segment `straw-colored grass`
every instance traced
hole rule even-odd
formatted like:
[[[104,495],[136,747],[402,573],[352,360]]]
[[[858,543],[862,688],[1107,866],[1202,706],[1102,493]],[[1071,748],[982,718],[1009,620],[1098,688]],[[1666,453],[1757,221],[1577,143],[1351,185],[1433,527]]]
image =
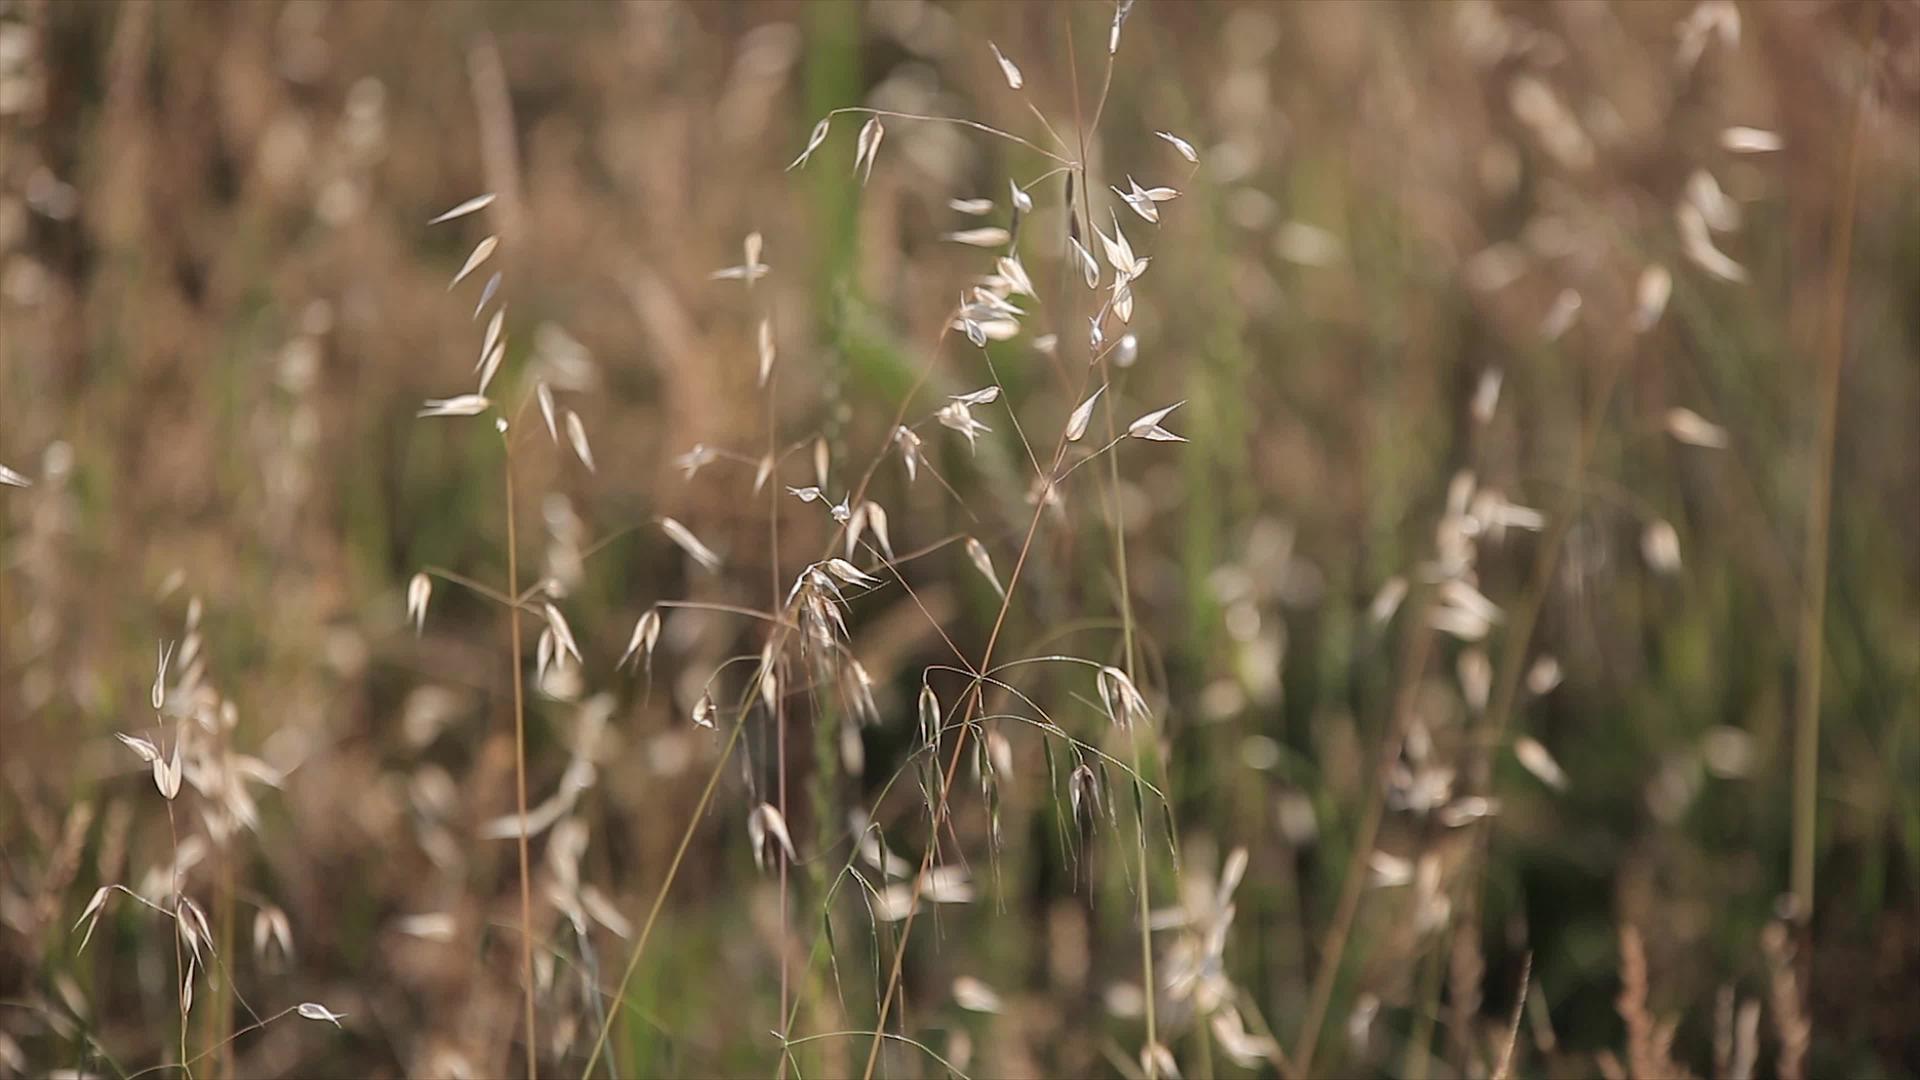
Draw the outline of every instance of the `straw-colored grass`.
[[[0,4],[0,1076],[550,1076],[1713,1076],[1898,1074],[1909,1063],[1920,743],[1920,565],[1910,541],[1920,397],[1911,297],[1920,266],[1915,22],[1900,4],[1303,5],[812,3]]]

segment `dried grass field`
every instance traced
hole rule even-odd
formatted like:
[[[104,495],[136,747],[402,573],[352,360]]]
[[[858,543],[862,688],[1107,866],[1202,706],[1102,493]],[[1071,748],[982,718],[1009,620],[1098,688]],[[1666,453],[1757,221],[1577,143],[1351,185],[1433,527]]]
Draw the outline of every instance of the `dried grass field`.
[[[0,1077],[1131,1077],[1917,1077],[1920,1071],[1920,6],[1910,0],[1224,2],[0,0]]]

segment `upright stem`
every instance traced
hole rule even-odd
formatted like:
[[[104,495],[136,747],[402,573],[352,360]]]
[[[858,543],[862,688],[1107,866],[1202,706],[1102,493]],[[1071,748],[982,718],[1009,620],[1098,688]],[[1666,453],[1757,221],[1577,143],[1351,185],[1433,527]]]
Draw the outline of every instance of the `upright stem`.
[[[1144,1015],[1148,1045],[1157,1045],[1157,1015],[1154,1000],[1154,969],[1152,949],[1149,863],[1139,731],[1132,730],[1129,737],[1132,760],[1138,847],[1138,868],[1139,938],[1143,976]],[[1137,684],[1134,623],[1131,604],[1127,550],[1117,455],[1109,453],[1107,457],[1109,488],[1109,510],[1114,539],[1114,555],[1123,633],[1123,664],[1128,678]],[[1109,446],[1118,442],[1114,396],[1107,397],[1104,408]],[[1098,358],[1103,382],[1111,384],[1111,369],[1104,352]],[[1159,1063],[1150,1053],[1145,1062],[1147,1080],[1154,1080]],[[1081,189],[1083,201],[1090,185],[1083,164]],[[1087,220],[1091,222],[1090,205],[1083,203],[1088,209]],[[1206,1036],[1204,1030],[1200,1036],[1204,1046]],[[1086,157],[1083,134],[1082,157]]]
[[[623,1006],[625,994],[699,824],[710,802],[744,728],[746,700],[752,689],[743,694],[739,717],[721,750],[685,828],[639,936],[631,951],[613,996],[613,1002],[590,1051],[580,1080],[587,1080],[607,1041],[617,1009]],[[848,501],[850,505],[861,503],[891,444],[892,431],[904,421],[908,408],[932,376],[933,364],[931,358],[898,404],[880,449],[869,463]],[[771,652],[777,654],[784,646],[794,627],[784,621],[776,634]],[[950,332],[950,321],[944,319],[929,357],[937,357]],[[844,535],[844,525],[832,531],[823,557],[830,556]],[[765,674],[764,665],[754,678]]]
[[[1367,803],[1355,834],[1337,906],[1319,962],[1306,1019],[1296,1040],[1295,1076],[1312,1077],[1313,1058],[1368,873],[1368,863],[1385,811],[1385,792],[1391,768],[1399,758],[1407,726],[1406,718],[1411,714],[1431,647],[1434,632],[1426,617],[1427,596],[1424,589],[1404,606],[1407,640],[1400,663],[1399,686],[1374,763]]]
[[[871,1080],[877,1065],[880,1047],[886,1036],[885,1029],[903,968],[904,956],[910,937],[923,885],[938,847],[938,831],[948,812],[948,800],[973,716],[983,713],[983,684],[976,675],[944,776],[930,828],[929,840],[914,879],[899,939],[895,947],[889,976],[881,1000],[862,1080]],[[1036,505],[1019,555],[1008,581],[1000,609],[977,671],[984,673],[991,668],[992,655],[1030,552],[1046,503],[1044,497]],[[1050,476],[1057,472],[1066,444],[1063,438],[1049,472]]]
[[[1848,151],[1830,255],[1828,308],[1820,376],[1816,466],[1810,480],[1807,541],[1803,571],[1804,587],[1798,651],[1799,682],[1795,726],[1791,870],[1790,882],[1796,918],[1811,919],[1814,896],[1816,807],[1825,602],[1827,590],[1831,491],[1840,379],[1844,359],[1846,300],[1862,142],[1861,135],[1867,86],[1864,82],[1853,109]]]
[[[228,958],[229,963],[220,965],[217,976],[219,989],[215,997],[215,1035],[218,1052],[214,1062],[215,1076],[231,1078],[235,1075],[232,1044],[233,1030],[233,1003],[236,991],[232,984],[232,952],[235,916],[235,878],[233,836],[230,832],[220,843],[218,894],[216,900],[216,920],[220,937],[220,956]],[[221,725],[219,738],[222,769],[228,769],[227,729]],[[229,769],[229,782],[234,782]]]
[[[527,1074],[530,1080],[537,1080],[537,1041],[532,954],[533,923],[532,918],[529,861],[525,725],[520,605],[516,602],[509,605],[511,660],[514,706],[516,792],[520,826],[517,839],[521,909],[521,947]],[[514,483],[512,468],[512,441],[508,439],[504,449],[504,465],[509,573],[507,596],[518,597],[517,550]]]
[[[789,1033],[784,1026],[790,992],[789,952],[788,945],[790,932],[788,895],[789,885],[789,862],[782,856],[779,860],[780,935],[778,947],[780,971],[780,1016],[783,1020],[783,1027],[780,1033],[783,1043]],[[787,814],[786,751],[786,728],[784,712],[784,701],[776,701],[773,718],[776,729],[777,787],[777,805],[783,821]],[[784,1080],[791,1051],[784,1044],[776,1072],[776,1080]]]
[[[654,899],[613,995],[613,999],[587,1058],[580,1080],[589,1078],[606,1044],[617,1011],[625,1007],[625,993],[653,931],[670,888],[677,875],[700,822],[703,818],[745,727],[746,710],[744,699],[737,719],[726,742],[721,746],[715,768],[711,771],[667,869],[664,880]]]
[[[949,797],[972,719],[984,710],[983,675],[992,668],[992,659],[1033,546],[1038,527],[1048,504],[1044,497],[1036,502],[1025,536],[1005,588],[1001,604],[976,672],[944,777],[931,824],[929,841],[914,877],[906,915],[893,955],[890,973],[884,989],[862,1079],[869,1080],[874,1074],[890,1011],[903,968],[905,954],[925,879],[938,846],[938,831],[947,814]],[[1045,475],[1049,487],[1058,483],[1068,443],[1063,430]],[[1087,379],[1083,376],[1074,396],[1083,396]]]
[[[1139,937],[1142,967],[1144,1016],[1148,1047],[1158,1045],[1158,1032],[1152,948],[1149,867],[1138,731],[1129,731],[1134,783],[1138,866]],[[1123,665],[1129,679],[1136,681],[1133,622],[1117,456],[1108,454],[1110,512],[1115,544],[1115,559],[1123,632]],[[1066,21],[1069,66],[1079,152],[1079,195],[1086,226],[1092,229],[1088,131],[1097,129],[1111,86],[1114,61],[1110,52],[1101,89],[1090,124],[1082,119],[1071,16]],[[1104,409],[1109,445],[1116,441],[1115,399],[1109,396]],[[1158,1060],[1151,1052],[1143,1057],[1146,1080],[1157,1080]],[[1097,356],[1103,383],[1111,383],[1110,369],[1104,351]]]
[[[1138,879],[1137,883],[1140,951],[1143,975],[1143,998],[1147,1042],[1150,1047],[1157,1044],[1157,1019],[1154,1001],[1155,991],[1149,882],[1149,853],[1141,771],[1140,735],[1137,729],[1130,733],[1135,800],[1136,832],[1138,843]],[[1157,1076],[1158,1061],[1150,1052],[1145,1059],[1146,1077],[1151,1080]],[[1206,1035],[1203,1028],[1200,1037],[1204,1042]]]
[[[780,1015],[783,1025],[780,1034],[784,1046],[776,1069],[776,1080],[785,1080],[792,1051],[784,1042],[790,1033],[785,1026],[791,992],[789,959],[790,949],[789,861],[782,855],[778,859],[780,914],[780,933],[777,946],[780,971]],[[776,729],[776,801],[782,820],[787,818],[787,721],[784,697],[776,700],[770,715]],[[778,656],[769,658],[768,665],[772,671],[778,671]]]
[[[182,895],[181,891],[178,829],[171,798],[166,803],[173,854],[173,869],[171,880],[173,899],[172,911],[174,923],[172,935],[176,962],[176,1000],[181,1005],[179,1027],[180,1073],[188,1080],[192,1080],[191,1058],[189,1054],[189,1020],[184,997],[189,976],[181,945]],[[180,737],[176,730],[176,740]]]
[[[789,945],[790,930],[789,861],[782,857],[778,860],[780,919],[779,954],[781,1035],[783,1046],[776,1073],[776,1080],[785,1080],[792,1051],[786,1040],[790,1032],[787,1027],[788,1005],[790,996]],[[781,603],[781,572],[779,548],[779,518],[781,483],[772,477],[768,485],[769,513],[769,544],[770,610],[779,612]],[[788,813],[787,778],[787,735],[783,697],[775,703],[772,718],[776,728],[777,807],[784,821]],[[767,455],[771,460],[776,453],[776,409],[778,364],[769,373],[765,398],[766,412]],[[778,656],[773,656],[770,662],[777,666]],[[769,636],[783,637],[775,630]]]

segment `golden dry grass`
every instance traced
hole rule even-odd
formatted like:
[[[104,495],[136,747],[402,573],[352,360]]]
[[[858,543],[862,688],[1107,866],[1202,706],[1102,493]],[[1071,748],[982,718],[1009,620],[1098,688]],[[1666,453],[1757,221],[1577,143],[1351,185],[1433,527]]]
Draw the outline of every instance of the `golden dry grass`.
[[[0,1075],[138,1075],[545,1075],[1920,1075],[1906,1002],[1920,994],[1920,450],[1920,17],[1911,3],[1137,4],[1107,62],[1114,5],[859,3],[76,3],[0,2],[0,484]]]

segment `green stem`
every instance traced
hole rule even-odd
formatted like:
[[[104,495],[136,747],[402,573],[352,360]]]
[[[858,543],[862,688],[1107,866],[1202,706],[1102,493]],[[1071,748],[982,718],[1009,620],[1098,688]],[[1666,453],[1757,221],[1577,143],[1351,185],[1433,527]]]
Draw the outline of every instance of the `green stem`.
[[[1796,918],[1810,921],[1814,897],[1819,730],[1825,608],[1828,580],[1830,514],[1840,378],[1844,360],[1846,301],[1862,142],[1862,122],[1868,85],[1864,80],[1853,111],[1848,153],[1830,256],[1828,310],[1819,386],[1819,424],[1816,441],[1817,461],[1810,482],[1807,541],[1803,571],[1805,605],[1801,613],[1798,654],[1799,679],[1795,731],[1792,836],[1790,880]]]

